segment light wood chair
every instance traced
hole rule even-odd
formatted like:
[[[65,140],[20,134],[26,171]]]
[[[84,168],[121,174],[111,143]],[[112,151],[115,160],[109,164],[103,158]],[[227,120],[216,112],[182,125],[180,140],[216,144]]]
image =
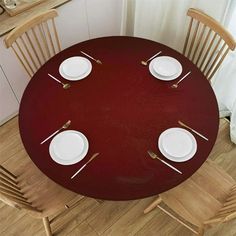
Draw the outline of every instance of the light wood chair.
[[[82,196],[65,189],[52,181],[39,171],[37,167],[33,164],[31,160],[26,160],[20,160],[19,164],[17,160],[11,165],[16,169],[17,175],[16,175],[9,171],[0,164],[0,200],[9,205],[20,210],[23,210],[33,217],[42,219],[45,229],[47,236],[51,236],[52,234],[51,226],[53,222],[58,221],[58,219],[65,215],[68,210],[72,209],[78,205],[79,201],[83,198]]]
[[[53,9],[42,13],[37,15],[30,19],[26,21],[14,29],[5,37],[4,41],[7,48],[12,47],[17,57],[18,58],[30,77],[50,58],[58,52],[61,51],[61,48],[55,24],[54,18],[58,15],[56,10]]]
[[[190,8],[186,14],[191,17],[187,34],[183,50],[183,54],[196,64],[200,70],[204,73],[208,80],[212,80],[211,79],[223,61],[229,50],[234,50],[236,45],[235,40],[227,30],[214,19],[201,11],[196,9]]]
[[[203,235],[206,228],[218,223],[223,223],[236,217],[236,182],[224,171],[211,161],[206,161],[198,171],[190,178],[176,187],[159,195],[160,196],[143,211],[147,213],[156,207],[160,209],[196,234],[199,235]]]

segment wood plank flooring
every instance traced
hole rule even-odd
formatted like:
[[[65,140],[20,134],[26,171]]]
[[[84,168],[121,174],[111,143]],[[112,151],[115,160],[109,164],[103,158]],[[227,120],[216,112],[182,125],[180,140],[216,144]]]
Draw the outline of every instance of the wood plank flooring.
[[[194,235],[187,229],[159,210],[157,209],[144,216],[143,212],[144,208],[155,198],[153,197],[132,201],[103,201],[99,202],[94,199],[85,197],[79,202],[78,206],[73,209],[66,215],[52,225],[54,235],[63,236],[144,236],[175,236],[179,235],[184,236],[190,236]],[[0,236],[41,236],[45,235],[44,228],[41,220],[32,218],[23,212],[8,206],[0,201]],[[18,118],[16,117],[0,127],[0,163],[3,164],[8,162],[11,158],[24,159],[27,155],[21,142],[18,127]],[[226,143],[223,150],[212,149],[211,158],[221,166],[234,178],[236,178],[236,149],[235,145]],[[208,236],[236,236],[236,219],[225,224],[209,229],[205,235]],[[228,139],[228,132],[222,139],[218,138],[217,142],[223,142],[223,139]]]

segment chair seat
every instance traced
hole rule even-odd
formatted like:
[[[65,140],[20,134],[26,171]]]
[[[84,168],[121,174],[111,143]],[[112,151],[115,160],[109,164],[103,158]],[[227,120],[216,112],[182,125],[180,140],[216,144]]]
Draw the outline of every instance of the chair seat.
[[[221,169],[217,167],[213,162],[207,161],[203,165],[193,176],[180,185],[164,193],[160,194],[160,196],[165,204],[187,221],[196,226],[201,227],[204,221],[209,219],[215,215],[221,207],[223,202],[227,195],[230,191],[235,182],[228,174]]]
[[[31,216],[38,218],[47,217],[55,214],[64,209],[65,209],[65,205],[72,201],[79,201],[83,196],[68,190],[57,184],[50,179],[39,170],[29,158],[26,154],[22,159],[21,165],[17,165],[17,173],[19,185],[24,193],[24,196],[31,202],[33,207],[35,207],[42,212],[28,211]]]

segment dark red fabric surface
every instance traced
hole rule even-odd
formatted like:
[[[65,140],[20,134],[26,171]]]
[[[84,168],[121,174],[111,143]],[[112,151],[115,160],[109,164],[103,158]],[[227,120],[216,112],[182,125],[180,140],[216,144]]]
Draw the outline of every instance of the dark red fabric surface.
[[[128,37],[107,37],[86,41],[73,46],[63,51],[48,61],[35,75],[29,83],[24,93],[20,106],[19,119],[20,133],[25,147],[30,157],[39,169],[50,178],[66,188],[86,196],[103,199],[114,200],[122,200],[137,199],[157,194],[167,190],[181,183],[194,173],[203,163],[207,158],[215,142],[218,130],[218,108],[214,93],[208,81],[192,62],[179,53],[162,44],[144,39]],[[195,135],[198,146],[197,152],[193,158],[187,162],[177,163],[166,160],[182,171],[182,176],[157,160],[152,160],[147,153],[148,148],[155,151],[161,158],[165,159],[158,150],[157,141],[160,134],[165,130],[172,127],[179,127],[177,120],[185,122],[209,138],[208,142]],[[65,166],[55,163],[51,158],[48,150],[50,141],[40,146],[40,142],[70,119],[72,123],[70,129],[77,130],[85,134],[89,141],[89,151],[86,157],[80,162],[73,165]],[[191,70],[191,75],[175,90],[170,88],[173,81],[168,82],[160,81],[152,76],[147,67],[141,65],[140,60],[148,58],[162,49],[162,55],[172,56],[179,60],[183,67],[182,75]],[[103,61],[102,65],[97,64],[92,61],[93,68],[91,74],[85,79],[71,83],[71,89],[65,90],[46,74],[50,73],[64,82],[68,82],[60,76],[58,69],[62,61],[71,56],[81,56],[80,49]],[[71,181],[71,176],[97,151],[101,154]]]

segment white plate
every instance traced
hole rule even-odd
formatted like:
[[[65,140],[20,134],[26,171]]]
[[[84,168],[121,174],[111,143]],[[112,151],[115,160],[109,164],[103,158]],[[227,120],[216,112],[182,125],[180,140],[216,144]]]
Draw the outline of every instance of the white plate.
[[[51,142],[49,147],[49,151],[50,155],[54,161],[60,164],[65,165],[69,165],[74,164],[82,160],[86,155],[88,151],[88,146],[89,146],[87,138],[80,132],[73,130],[67,130],[60,133],[53,138]]]
[[[165,130],[159,137],[158,142],[158,146],[161,153],[168,159],[177,162],[183,162],[188,160],[192,158],[195,154],[197,150],[197,143],[195,137],[188,131],[184,129],[180,128],[172,128]]]
[[[182,71],[182,66],[179,62],[179,61],[174,58],[166,56],[162,56],[160,57],[154,58],[149,65],[149,70],[152,75],[157,78],[161,80],[168,81],[173,80],[177,78],[181,75]]]
[[[86,58],[85,57],[75,56],[76,57],[71,57],[65,60],[60,64],[59,68],[59,72],[62,77],[68,80],[73,81],[81,80],[82,79],[89,75],[92,69],[92,65],[90,61]]]
[[[168,77],[176,75],[181,69],[182,67],[181,65],[175,58],[167,56],[159,56],[161,57],[156,57],[153,61],[153,68],[155,72],[159,75],[163,76],[164,77]]]

